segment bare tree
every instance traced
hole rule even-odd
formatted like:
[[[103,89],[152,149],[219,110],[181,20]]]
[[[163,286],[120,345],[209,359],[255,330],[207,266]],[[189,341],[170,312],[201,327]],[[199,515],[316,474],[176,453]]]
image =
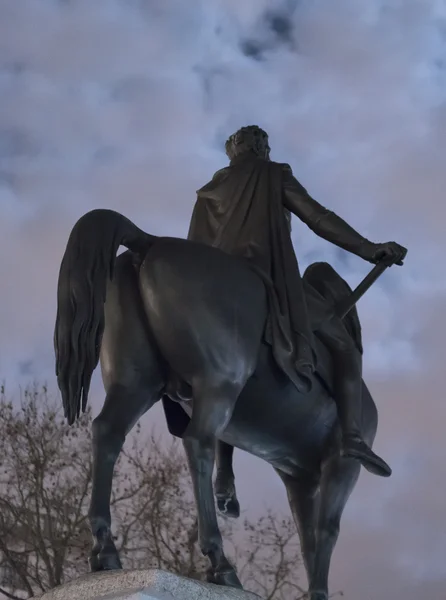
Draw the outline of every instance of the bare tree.
[[[201,579],[207,568],[207,562],[201,554],[197,544],[197,525],[195,504],[191,492],[191,482],[181,445],[175,439],[165,445],[160,437],[156,437],[152,434],[148,439],[141,435],[141,427],[137,426],[129,448],[124,448],[118,469],[127,473],[124,492],[126,499],[122,501],[122,493],[119,485],[115,485],[112,500],[115,507],[114,514],[115,530],[119,549],[125,565],[134,568],[158,568],[189,577]]]
[[[240,547],[236,547],[234,555],[238,570],[238,574],[245,588],[256,593],[266,600],[298,600],[305,597],[305,590],[299,583],[299,578],[301,563],[301,553],[294,523],[290,517],[281,518],[275,513],[269,510],[266,516],[253,523],[248,520],[244,521],[243,527],[244,533],[244,544]]]
[[[189,577],[203,579],[208,565],[197,545],[197,525],[195,504],[191,495],[191,481],[181,446],[174,442],[163,451],[161,440],[151,436],[149,444],[139,434],[134,438],[132,447],[123,453],[127,471],[131,474],[127,489],[132,500],[125,505],[120,504],[117,535],[126,564],[135,568],[150,566],[163,569]],[[294,523],[291,518],[280,518],[270,510],[266,516],[254,522],[246,518],[240,525],[229,519],[219,519],[229,556],[233,559],[245,588],[257,593],[267,600],[291,598],[298,600],[305,592],[298,584],[301,562],[300,550]]]
[[[70,429],[65,426],[45,388],[41,389],[27,389],[21,395],[19,408],[15,409],[12,403],[8,402],[2,388],[0,399],[0,564],[9,573],[10,587],[30,597],[36,592],[41,592],[58,585],[66,579],[74,576],[84,565],[83,558],[89,539],[85,517],[91,480],[90,443],[89,414],[84,415],[77,425]]]
[[[90,534],[86,518],[91,484],[91,415],[89,411],[72,427],[68,427],[60,415],[58,398],[35,386],[24,391],[14,405],[7,397],[3,387],[0,391],[0,595],[13,600],[32,597],[88,571],[87,559],[90,549]],[[152,435],[147,437],[138,425],[118,460],[115,472],[112,505],[114,529],[124,566],[128,568],[160,568],[192,578],[202,579],[208,566],[197,545],[196,509],[191,492],[191,483],[181,444]],[[268,600],[298,599],[304,594],[298,583],[300,556],[294,525],[290,518],[281,519],[271,512],[257,522],[246,521],[239,523],[222,519],[223,534],[246,589],[257,592]]]

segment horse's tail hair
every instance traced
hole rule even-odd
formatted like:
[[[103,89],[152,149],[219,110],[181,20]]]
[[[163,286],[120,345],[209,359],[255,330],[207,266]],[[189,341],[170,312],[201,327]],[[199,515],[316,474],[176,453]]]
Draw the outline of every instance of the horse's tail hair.
[[[104,306],[108,281],[112,279],[117,250],[121,244],[137,254],[145,253],[156,238],[144,232],[118,212],[104,209],[97,209],[89,212],[80,218],[72,229],[62,261],[59,274],[57,296],[57,312],[54,335],[54,344],[56,359],[56,373],[58,385],[61,392],[65,417],[70,425],[85,411],[92,374],[98,363],[104,326]]]
[[[315,262],[308,266],[304,274],[304,279],[334,306],[341,300],[353,292],[349,285],[336,271],[328,262]],[[343,319],[346,327],[355,342],[358,349],[361,354],[363,353],[362,336],[361,327],[358,312],[355,305]]]

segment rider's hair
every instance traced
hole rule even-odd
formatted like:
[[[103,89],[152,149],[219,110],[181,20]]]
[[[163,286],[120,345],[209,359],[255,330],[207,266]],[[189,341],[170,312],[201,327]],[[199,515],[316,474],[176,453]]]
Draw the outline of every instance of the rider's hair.
[[[253,153],[258,156],[268,158],[270,149],[268,142],[268,134],[259,127],[255,125],[243,127],[229,137],[225,144],[226,153],[230,160],[244,153],[249,152]]]

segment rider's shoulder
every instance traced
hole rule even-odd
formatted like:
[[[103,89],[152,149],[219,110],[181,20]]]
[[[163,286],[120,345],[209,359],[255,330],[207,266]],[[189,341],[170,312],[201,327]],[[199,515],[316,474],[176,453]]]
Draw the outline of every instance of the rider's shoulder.
[[[279,163],[282,168],[283,179],[282,180],[283,185],[289,189],[297,190],[306,194],[308,192],[305,188],[296,177],[293,172],[291,166],[287,163]]]
[[[229,173],[230,170],[231,169],[227,166],[216,171],[213,176],[213,180],[218,179],[224,176]]]
[[[215,172],[211,180],[206,184],[196,191],[199,196],[204,196],[204,195],[217,187],[225,177],[229,171],[229,167],[225,167]]]
[[[287,163],[277,163],[282,169],[282,171],[286,174],[294,175],[293,174],[293,172],[291,166]]]

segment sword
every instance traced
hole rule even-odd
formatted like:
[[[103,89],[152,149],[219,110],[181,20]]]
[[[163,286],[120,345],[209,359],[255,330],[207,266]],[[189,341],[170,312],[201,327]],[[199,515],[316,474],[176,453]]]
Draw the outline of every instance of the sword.
[[[343,319],[355,305],[358,301],[377,279],[383,274],[385,270],[393,264],[386,261],[378,262],[369,273],[351,293],[351,294],[338,302],[335,308],[335,312],[337,316]]]

